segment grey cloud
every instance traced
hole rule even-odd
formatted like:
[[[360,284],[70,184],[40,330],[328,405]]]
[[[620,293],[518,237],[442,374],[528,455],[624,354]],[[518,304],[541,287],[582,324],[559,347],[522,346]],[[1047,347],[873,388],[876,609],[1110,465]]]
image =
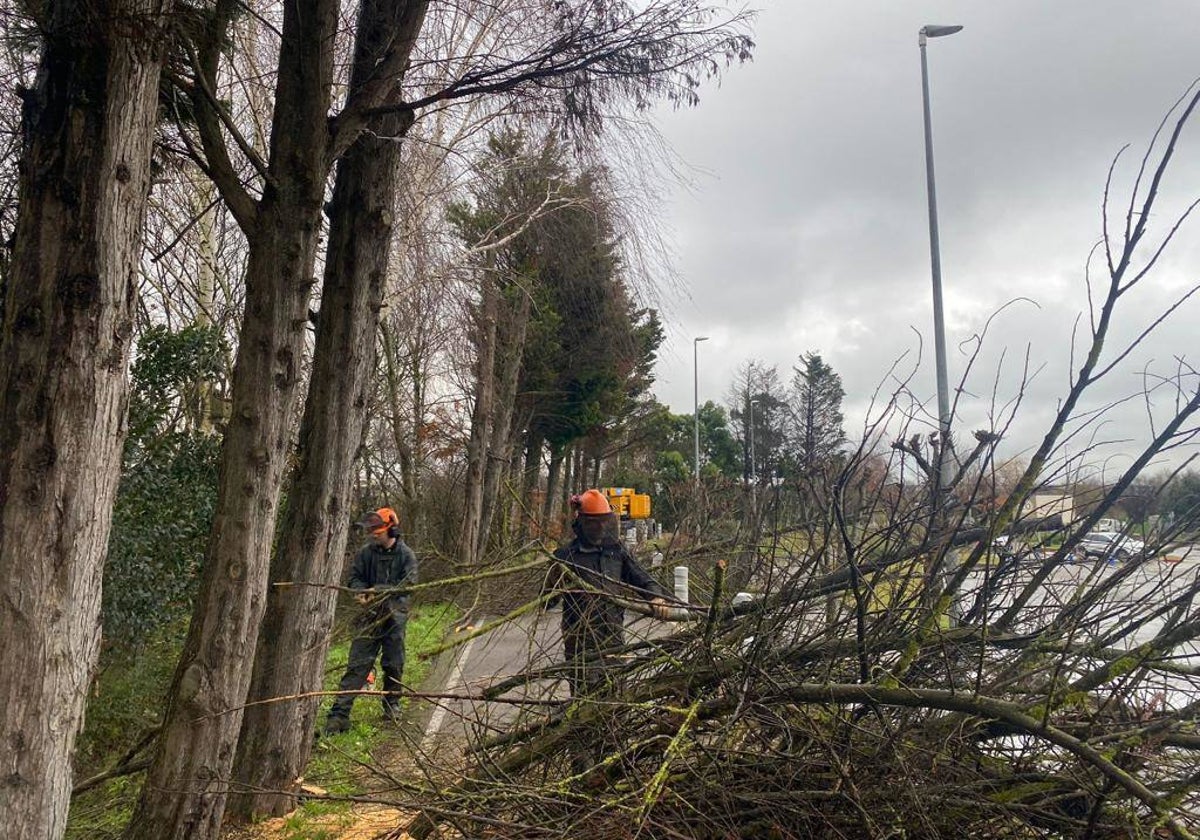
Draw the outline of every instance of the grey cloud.
[[[988,3],[906,2],[809,3],[778,0],[762,11],[755,64],[730,71],[720,88],[708,89],[698,110],[660,115],[662,130],[684,159],[712,175],[699,178],[694,196],[676,195],[671,210],[680,248],[680,269],[692,297],[667,311],[669,340],[659,372],[658,394],[680,411],[690,411],[692,397],[691,336],[714,335],[701,352],[701,398],[721,398],[738,363],[758,357],[787,371],[804,350],[819,349],[844,376],[849,412],[859,412],[895,357],[916,351],[914,328],[925,337],[925,358],[912,387],[933,406],[931,312],[916,30],[925,22],[962,22],[964,33],[929,44],[952,376],[966,363],[958,349],[1007,300],[1032,297],[1041,307],[1019,306],[997,319],[962,406],[964,425],[983,423],[998,353],[1007,347],[1009,369],[1030,344],[1035,366],[1044,366],[1011,433],[1014,451],[1033,445],[1065,387],[1071,325],[1085,306],[1084,263],[1101,230],[1099,207],[1109,162],[1125,143],[1134,144],[1115,181],[1123,195],[1136,173],[1138,158],[1165,111],[1199,72],[1200,17],[1191,2],[1092,0]],[[1095,401],[1112,400],[1139,387],[1138,372],[1150,357],[1163,366],[1175,355],[1193,353],[1197,305],[1191,305],[1096,391]],[[1129,333],[1175,288],[1198,279],[1199,236],[1187,229],[1156,271],[1155,286],[1127,303],[1118,330]],[[1200,117],[1185,138],[1153,224],[1160,237],[1173,214],[1200,193]],[[1112,413],[1113,437],[1142,438],[1149,432],[1144,412],[1127,406]],[[1001,388],[1006,397],[1016,391],[1015,374],[1004,374]]]

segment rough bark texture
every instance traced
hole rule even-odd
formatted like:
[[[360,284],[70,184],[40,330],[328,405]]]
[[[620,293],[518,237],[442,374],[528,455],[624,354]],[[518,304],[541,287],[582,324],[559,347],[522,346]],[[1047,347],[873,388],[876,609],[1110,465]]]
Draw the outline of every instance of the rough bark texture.
[[[356,456],[363,437],[369,388],[375,370],[377,330],[390,249],[400,154],[400,139],[412,124],[411,115],[395,114],[378,120],[356,141],[339,164],[330,216],[331,224],[313,370],[302,423],[300,459],[291,489],[281,540],[271,566],[270,582],[301,581],[336,584],[341,576]],[[234,773],[236,794],[231,801],[231,816],[242,819],[283,814],[294,807],[296,783],[309,759],[318,703],[315,698],[254,706],[245,714]],[[335,606],[335,591],[327,587],[271,588],[260,634],[249,699],[254,701],[315,691],[321,687]],[[424,4],[414,17],[402,3],[376,0],[361,7],[353,85],[376,66],[382,48],[395,42],[397,33],[411,45],[423,17]]]
[[[301,581],[335,584],[341,579],[355,460],[364,432],[369,385],[376,368],[376,337],[390,250],[400,157],[400,139],[412,124],[412,114],[398,113],[375,119],[339,163],[330,213],[330,230],[313,369],[301,427],[299,461],[292,484],[281,540],[271,564],[270,582]],[[233,774],[236,792],[230,803],[231,815],[239,819],[279,815],[295,807],[295,785],[310,757],[318,701],[311,699],[253,706],[245,714]],[[312,692],[321,687],[335,606],[334,590],[321,587],[271,587],[260,632],[249,696],[251,701]],[[396,50],[409,54],[423,23],[426,3],[373,0],[360,7],[351,89],[362,90],[385,58],[398,65]]]
[[[18,216],[4,306],[5,319],[0,347],[0,559],[0,727],[0,833],[14,840],[60,838],[65,830],[71,785],[71,757],[98,651],[102,574],[124,437],[128,362],[140,240],[146,202],[161,57],[150,34],[162,21],[163,5],[157,0],[96,5],[60,0],[44,6],[44,42],[35,89],[24,92],[23,136]]]
[[[350,513],[354,461],[362,436],[367,404],[367,385],[374,370],[376,317],[380,306],[391,225],[390,201],[378,201],[380,190],[389,198],[394,175],[381,169],[395,170],[394,144],[363,136],[342,163],[334,195],[328,255],[313,371],[300,434],[300,456],[270,573],[270,582],[309,581],[333,585],[339,581]],[[250,707],[244,717],[233,776],[236,792],[230,803],[231,818],[242,819],[283,814],[294,807],[294,790],[311,750],[317,704],[316,698]],[[260,628],[249,698],[250,702],[320,690],[337,592],[324,587],[272,587],[268,590],[266,614]]]
[[[297,396],[327,161],[326,117],[329,107],[337,4],[332,0],[300,0],[285,4],[280,63],[267,184],[251,219],[247,219],[249,246],[245,309],[233,379],[232,414],[225,437],[214,523],[188,636],[175,674],[157,750],[126,837],[132,840],[216,840],[221,825],[242,712],[250,680],[257,634],[263,611],[274,524],[289,445],[289,423]]]

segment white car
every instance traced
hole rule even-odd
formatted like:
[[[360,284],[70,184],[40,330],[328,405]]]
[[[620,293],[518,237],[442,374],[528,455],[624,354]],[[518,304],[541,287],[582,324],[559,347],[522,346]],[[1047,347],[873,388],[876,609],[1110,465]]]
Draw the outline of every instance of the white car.
[[[1132,557],[1141,555],[1146,551],[1144,542],[1133,537],[1113,532],[1091,532],[1083,536],[1076,547],[1076,551],[1088,557],[1125,561]]]

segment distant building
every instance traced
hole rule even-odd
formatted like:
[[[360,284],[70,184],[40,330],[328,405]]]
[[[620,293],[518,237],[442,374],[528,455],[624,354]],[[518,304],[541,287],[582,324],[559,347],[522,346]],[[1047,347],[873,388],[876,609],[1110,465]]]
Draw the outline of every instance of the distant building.
[[[1027,513],[1034,517],[1042,519],[1059,516],[1064,524],[1069,523],[1076,518],[1075,499],[1073,492],[1060,488],[1045,488],[1033,494]]]

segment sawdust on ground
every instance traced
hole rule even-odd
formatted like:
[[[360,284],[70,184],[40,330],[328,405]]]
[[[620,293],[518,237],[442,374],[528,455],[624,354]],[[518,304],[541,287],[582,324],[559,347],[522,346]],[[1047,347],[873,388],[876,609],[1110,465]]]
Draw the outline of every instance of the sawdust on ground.
[[[351,813],[331,814],[307,818],[305,824],[307,830],[311,833],[324,829],[331,840],[374,840],[385,837],[389,840],[409,840],[410,834],[399,829],[413,818],[414,813],[380,805],[364,805],[356,807]],[[289,815],[264,821],[256,825],[254,836],[260,840],[273,840],[293,836],[288,830]]]

